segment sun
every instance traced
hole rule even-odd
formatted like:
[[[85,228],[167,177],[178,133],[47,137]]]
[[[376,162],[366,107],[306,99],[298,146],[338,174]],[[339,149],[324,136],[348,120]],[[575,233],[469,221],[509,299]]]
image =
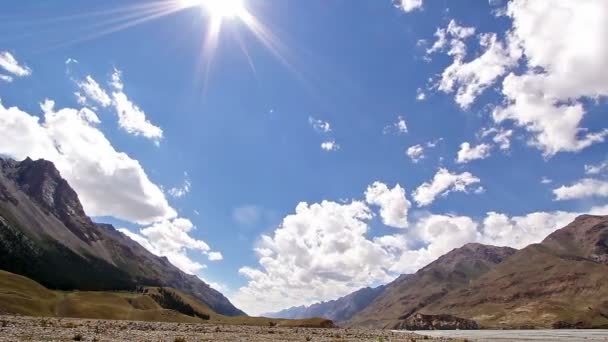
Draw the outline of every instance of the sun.
[[[207,12],[210,17],[216,20],[233,19],[233,18],[242,17],[246,10],[242,0],[182,0],[186,6],[191,7],[199,6],[200,7]]]

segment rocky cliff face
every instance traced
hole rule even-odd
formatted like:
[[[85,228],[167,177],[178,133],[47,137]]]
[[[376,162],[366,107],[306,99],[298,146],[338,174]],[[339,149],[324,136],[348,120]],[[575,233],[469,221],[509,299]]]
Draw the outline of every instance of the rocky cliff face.
[[[413,331],[418,330],[475,330],[480,328],[475,321],[464,319],[449,315],[426,315],[418,313],[413,315],[412,315],[405,320],[401,322],[397,328],[400,329]]]
[[[364,308],[381,294],[384,290],[384,286],[373,288],[365,288],[352,293],[348,295],[335,300],[313,304],[309,306],[305,306],[295,307],[274,313],[265,314],[265,316],[276,318],[298,319],[311,318],[316,317],[329,319],[335,322],[341,322],[349,320],[354,315]]]
[[[90,290],[120,290],[133,289],[137,286],[165,286],[179,289],[203,302],[218,313],[232,316],[245,314],[230,303],[228,299],[195,276],[187,275],[169,263],[166,258],[157,257],[109,225],[95,224],[85,213],[76,193],[61,176],[52,163],[47,161],[27,159],[21,162],[0,159],[0,268],[29,277],[50,288]]]

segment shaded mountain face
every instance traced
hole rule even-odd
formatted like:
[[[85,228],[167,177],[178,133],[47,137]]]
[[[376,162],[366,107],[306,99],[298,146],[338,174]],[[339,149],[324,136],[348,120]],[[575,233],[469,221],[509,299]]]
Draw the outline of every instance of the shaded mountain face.
[[[309,306],[304,306],[294,307],[274,313],[265,314],[264,316],[275,318],[300,319],[317,317],[330,319],[335,322],[341,322],[349,320],[351,317],[366,307],[384,291],[385,287],[382,286],[374,288],[364,288],[348,295],[335,300],[313,304]]]
[[[466,286],[473,280],[486,273],[514,254],[517,250],[506,247],[497,247],[478,244],[468,244],[446,254],[414,274],[401,276],[394,281],[388,284],[382,294],[360,312],[354,315],[347,325],[381,328],[405,328],[409,323],[408,319],[429,305],[441,299],[453,290]]]
[[[531,245],[521,250],[490,271],[473,281],[467,286],[452,292],[422,310],[425,314],[451,314],[474,320],[484,327],[510,328],[529,327],[559,328],[576,327],[608,327],[608,216],[595,216],[585,215],[579,217],[572,223],[548,236],[542,243]]]
[[[230,316],[245,315],[233,306],[228,299],[195,276],[186,274],[174,266],[165,258],[155,256],[140,245],[108,225],[94,223],[85,213],[76,193],[62,177],[52,163],[44,160],[33,161],[29,158],[21,162],[0,159],[0,269],[27,276],[50,288],[69,290],[131,290],[139,286],[164,286],[178,289],[196,298],[218,313]]]

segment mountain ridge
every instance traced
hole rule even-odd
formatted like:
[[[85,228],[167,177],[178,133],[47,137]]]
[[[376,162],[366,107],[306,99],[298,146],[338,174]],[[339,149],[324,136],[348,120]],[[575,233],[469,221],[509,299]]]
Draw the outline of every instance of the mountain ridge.
[[[191,295],[219,313],[231,316],[245,315],[242,311],[236,308],[227,298],[194,275],[186,274],[163,258],[152,254],[143,247],[115,229],[112,225],[94,223],[85,213],[76,193],[51,162],[44,160],[33,161],[30,157],[20,162],[0,158],[0,229],[0,269],[27,276],[50,288],[90,290],[131,290],[139,285],[173,287]]]

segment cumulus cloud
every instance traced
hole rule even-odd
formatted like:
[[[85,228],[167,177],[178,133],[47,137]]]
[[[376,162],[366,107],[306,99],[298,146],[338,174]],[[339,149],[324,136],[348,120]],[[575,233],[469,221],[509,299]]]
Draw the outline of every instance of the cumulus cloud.
[[[423,0],[394,0],[394,2],[395,6],[406,12],[410,12],[412,11],[421,9],[423,5]]]
[[[491,146],[487,144],[481,144],[473,147],[467,142],[462,143],[458,152],[456,162],[460,164],[468,163],[468,162],[479,159],[483,159],[488,158],[491,154]]]
[[[30,68],[26,66],[21,64],[12,54],[6,51],[2,51],[0,54],[0,68],[4,69],[7,72],[13,76],[4,75],[3,80],[10,82],[14,79],[12,76],[17,77],[23,77],[30,76],[32,72]]]
[[[311,303],[321,298],[335,298],[379,280],[386,281],[391,280],[384,267],[389,263],[387,251],[366,237],[369,229],[368,222],[372,217],[371,211],[363,202],[355,201],[346,204],[324,201],[316,204],[300,203],[296,208],[295,213],[287,216],[273,234],[262,236],[257,251],[259,258],[260,268],[242,267],[239,272],[248,279],[248,284],[239,290],[232,298],[236,305],[253,314],[267,312],[302,303]]]
[[[608,197],[608,181],[587,178],[576,182],[569,186],[562,186],[553,190],[556,200],[567,200],[597,197]]]
[[[608,59],[608,49],[596,42],[603,41],[608,20],[608,2],[601,0],[590,0],[583,3],[561,0],[548,2],[523,0],[514,0],[509,2],[505,15],[512,19],[512,25],[502,42],[494,32],[479,35],[483,53],[472,61],[464,62],[467,47],[462,37],[451,33],[449,28],[436,31],[437,41],[427,52],[443,51],[449,45],[448,55],[454,56],[454,63],[444,71],[438,89],[451,93],[456,92],[456,102],[465,109],[486,89],[497,82],[505,75],[500,91],[505,100],[493,110],[492,117],[498,125],[506,121],[511,121],[531,134],[527,142],[541,151],[546,158],[561,152],[578,152],[592,145],[606,140],[608,129],[592,131],[580,126],[587,112],[585,100],[592,100],[608,95],[608,70],[604,66],[604,61]]]
[[[138,161],[131,158],[126,154],[116,151],[110,142],[96,126],[99,120],[95,113],[85,108],[80,110],[68,108],[55,110],[53,101],[46,101],[43,105],[44,119],[41,123],[39,118],[15,107],[6,108],[0,103],[0,143],[0,153],[19,159],[30,157],[34,159],[42,158],[53,161],[63,176],[77,191],[87,213],[93,216],[110,216],[132,222],[146,224],[175,217],[176,212],[168,203],[160,188],[151,181]]]
[[[464,28],[453,21],[447,27],[436,31],[437,41],[427,50],[427,54],[443,51],[454,58],[454,62],[444,70],[437,88],[442,91],[455,94],[455,101],[465,109],[486,89],[494,84],[505,75],[500,91],[504,97],[504,102],[493,110],[492,117],[498,125],[509,120],[531,133],[528,143],[541,150],[545,157],[550,157],[560,152],[578,152],[592,145],[606,140],[608,129],[591,131],[580,126],[587,112],[584,100],[595,99],[608,95],[607,71],[603,64],[608,56],[608,50],[593,42],[602,41],[608,20],[608,4],[601,0],[591,0],[580,5],[564,0],[547,3],[524,0],[515,0],[510,2],[504,14],[512,19],[512,27],[501,41],[495,33],[479,34],[482,53],[477,57],[465,63],[467,47],[464,40],[474,33],[473,28]],[[493,140],[504,150],[508,149],[513,131],[498,128]],[[517,68],[523,64],[523,72]]]
[[[444,70],[442,77],[438,85],[438,89],[446,93],[450,93],[455,92],[455,99],[462,109],[468,108],[483,91],[493,84],[501,76],[505,74],[507,70],[515,66],[521,55],[521,50],[514,48],[517,45],[505,44],[498,40],[496,34],[481,34],[479,44],[484,51],[480,56],[470,61],[465,61],[465,49],[460,48],[453,54],[454,58],[453,63]],[[464,44],[455,38],[455,41]]]
[[[410,147],[406,150],[406,155],[411,159],[413,163],[417,163],[423,159],[425,158],[424,149],[423,145],[418,144]]]
[[[415,221],[409,223],[409,228],[396,234],[371,237],[369,223],[373,215],[371,210],[365,203],[355,200],[348,203],[323,202],[314,204],[300,203],[293,214],[288,215],[272,234],[262,236],[255,249],[259,263],[258,267],[242,267],[239,272],[249,281],[230,298],[237,306],[252,314],[275,311],[289,307],[334,299],[364,287],[384,283],[400,274],[412,273],[444,254],[467,243],[476,242],[520,248],[532,243],[538,243],[547,235],[573,220],[577,213],[559,212],[536,212],[520,216],[509,216],[502,213],[490,212],[479,220],[466,216],[429,214],[417,217]],[[382,202],[381,208],[395,208],[403,204],[403,195],[393,189],[395,196],[389,196],[390,190],[381,183],[373,183],[366,192],[366,197],[372,192],[373,202]]]
[[[507,215],[494,212],[488,212],[481,226],[481,236],[478,242],[501,246],[507,246],[519,249],[531,244],[540,242],[548,235],[554,231],[565,226],[574,220],[579,213],[566,212],[562,211],[557,211],[553,212],[536,212],[521,216],[508,217]]]
[[[533,134],[529,141],[530,145],[536,147],[542,151],[544,156],[549,157],[561,152],[575,152],[580,151],[596,143],[603,142],[608,134],[608,128],[597,132],[587,132],[579,127],[585,114],[585,110],[582,104],[578,102],[559,103],[560,99],[548,97],[540,87],[540,76],[532,74],[517,76],[510,73],[503,82],[503,92],[508,100],[508,105],[496,108],[493,113],[494,120],[498,123],[508,120],[513,121]]]
[[[332,151],[337,151],[340,149],[340,145],[334,140],[329,140],[322,143],[321,144],[321,148],[325,151],[331,152]]]
[[[446,196],[451,192],[462,192],[466,193],[470,191],[472,185],[480,183],[480,179],[468,172],[460,173],[462,174],[452,173],[444,168],[440,168],[433,178],[430,182],[426,182],[421,185],[413,192],[412,196],[419,207],[427,206],[434,202],[438,196]]]
[[[190,220],[182,218],[178,218],[171,220],[167,220],[155,223],[134,233],[127,229],[118,229],[124,234],[138,243],[155,255],[160,256],[167,257],[172,264],[189,274],[194,274],[205,268],[206,266],[194,260],[188,256],[188,251],[195,251],[207,254],[210,261],[222,260],[222,255],[218,252],[212,252],[208,244],[201,240],[197,240],[189,235],[194,228],[194,226]]]
[[[376,182],[368,187],[365,193],[365,199],[368,204],[375,205],[380,207],[380,215],[384,224],[388,226],[399,228],[406,228],[408,225],[408,211],[412,204],[407,200],[405,190],[398,183],[393,189],[389,189],[386,184],[380,182]]]

